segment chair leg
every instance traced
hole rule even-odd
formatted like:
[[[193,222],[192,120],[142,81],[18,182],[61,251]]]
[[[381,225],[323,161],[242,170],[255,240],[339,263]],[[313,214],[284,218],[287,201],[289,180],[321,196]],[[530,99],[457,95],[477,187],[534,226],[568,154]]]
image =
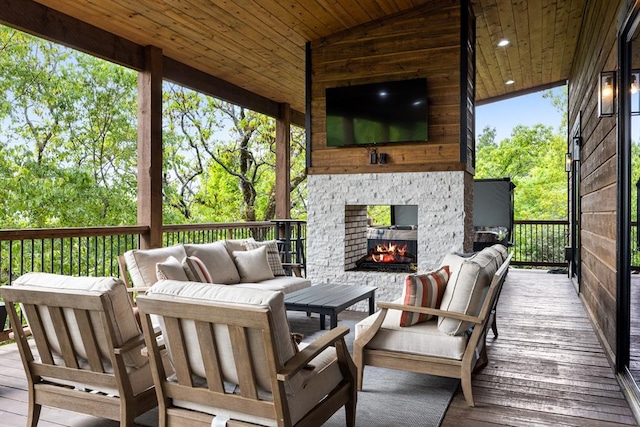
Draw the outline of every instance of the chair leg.
[[[478,362],[477,361],[474,371],[475,373],[485,367],[488,363],[488,356],[486,348],[486,342],[485,345],[483,345],[479,355]]]
[[[497,323],[495,312],[493,318],[493,319],[491,327],[495,338],[499,337],[498,336],[498,332]]]
[[[475,406],[473,396],[471,382],[471,377],[470,373],[467,375],[462,374],[461,382],[463,394],[466,402],[468,406],[473,407]]]
[[[354,360],[356,368],[356,382],[357,390],[361,392],[363,385],[363,378],[365,365],[362,362],[362,354],[360,354],[356,352],[354,356]]]
[[[345,418],[347,427],[355,427],[356,417],[356,402],[357,404],[356,390],[352,390],[351,397],[345,405]]]
[[[29,427],[36,427],[38,423],[41,411],[42,406],[35,403],[35,392],[32,388],[29,392],[28,416],[27,425]]]

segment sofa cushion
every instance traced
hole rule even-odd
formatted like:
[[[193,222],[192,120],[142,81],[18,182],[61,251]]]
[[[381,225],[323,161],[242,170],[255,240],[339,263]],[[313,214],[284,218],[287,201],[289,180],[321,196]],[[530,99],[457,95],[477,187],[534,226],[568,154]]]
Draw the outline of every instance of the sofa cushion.
[[[142,333],[135,318],[131,302],[125,285],[121,280],[109,277],[76,277],[45,273],[27,273],[14,280],[12,286],[46,289],[52,291],[59,291],[68,293],[71,299],[74,294],[91,295],[102,295],[107,303],[107,308],[115,322],[113,326],[114,334],[114,343],[117,347],[130,339],[138,336]],[[124,354],[123,360],[127,366],[138,368],[147,364],[148,359],[140,354],[140,347]],[[109,359],[109,353],[108,342],[101,327],[95,327],[95,334],[103,359]],[[74,344],[80,342],[79,326],[72,315],[70,309],[65,310],[69,328]],[[52,341],[52,347],[61,354],[60,346],[54,333],[52,321],[44,321],[52,329],[45,331]],[[76,345],[76,351],[82,358],[87,358],[83,345]],[[99,313],[92,313],[95,317],[94,325],[100,325],[98,317]],[[50,316],[49,311],[43,310],[40,315],[45,318]]]
[[[310,287],[311,285],[311,281],[307,279],[294,276],[279,276],[272,279],[263,280],[258,283],[246,282],[248,283],[240,283],[233,286],[235,287],[249,289],[258,289],[276,291],[280,291],[286,294]]]
[[[478,252],[477,252],[466,255],[462,255],[457,253],[447,253],[441,262],[440,267],[447,265],[450,271],[450,275],[452,275],[459,269],[463,262],[472,259],[476,256]]]
[[[211,276],[207,268],[202,261],[198,257],[192,256],[188,256],[183,260],[182,265],[187,276],[189,281],[194,281],[204,283],[213,283]]]
[[[501,244],[496,244],[490,247],[498,251],[502,256],[502,261],[500,262],[504,262],[507,258],[509,253],[507,247]]]
[[[367,344],[367,348],[402,352],[461,360],[465,350],[468,336],[464,334],[453,336],[439,330],[436,319],[431,320],[408,327],[400,327],[401,310],[388,310],[380,329],[372,340]],[[380,313],[378,312],[357,323],[355,327],[355,334],[356,338],[370,327]],[[395,303],[402,304],[403,300],[399,298]]]
[[[404,305],[418,307],[439,308],[449,277],[449,266],[443,266],[437,270],[422,274],[411,274],[406,277],[405,286],[402,299]],[[400,326],[404,327],[414,325],[429,320],[435,316],[405,311],[403,311],[400,320]]]
[[[262,246],[255,249],[244,251],[233,251],[233,257],[240,276],[241,282],[258,282],[274,278],[267,259],[267,246]]]
[[[496,272],[494,256],[486,252],[480,252],[471,259],[465,260],[457,271],[452,272],[440,305],[441,310],[456,312],[474,316],[478,315],[483,301],[493,276]],[[440,316],[438,320],[438,327],[440,331],[452,335],[458,335],[463,333],[473,325],[469,322],[465,322]]]
[[[175,280],[188,281],[189,279],[181,262],[174,257],[170,255],[165,261],[156,263],[156,275],[158,280]]]
[[[243,239],[230,239],[223,242],[230,256],[232,256],[234,251],[242,251],[246,250],[246,245],[247,243],[255,241],[253,238],[247,238]]]
[[[187,256],[194,256],[198,258],[203,262],[211,276],[212,283],[225,284],[235,284],[240,282],[240,276],[234,262],[227,249],[225,242],[219,241],[217,242],[202,244],[185,244],[184,249]]]
[[[269,241],[264,241],[260,242],[256,241],[249,241],[245,243],[246,250],[250,250],[258,248],[262,246],[267,246],[267,259],[272,272],[274,276],[283,276],[286,274],[282,265],[279,251],[275,240],[271,240]]]
[[[134,287],[149,287],[158,281],[156,273],[156,263],[165,261],[169,256],[173,256],[178,260],[183,260],[186,256],[185,249],[181,244],[168,247],[142,250],[138,249],[125,252],[124,257],[127,265],[127,269],[129,273]]]

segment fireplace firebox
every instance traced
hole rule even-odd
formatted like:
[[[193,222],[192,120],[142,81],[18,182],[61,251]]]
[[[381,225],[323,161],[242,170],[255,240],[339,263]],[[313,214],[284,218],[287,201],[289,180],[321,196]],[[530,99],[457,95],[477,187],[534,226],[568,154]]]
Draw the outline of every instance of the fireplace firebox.
[[[367,250],[366,254],[356,261],[356,269],[380,271],[401,272],[415,272],[417,269],[417,227],[413,226],[391,226],[389,227],[371,227],[367,229]]]

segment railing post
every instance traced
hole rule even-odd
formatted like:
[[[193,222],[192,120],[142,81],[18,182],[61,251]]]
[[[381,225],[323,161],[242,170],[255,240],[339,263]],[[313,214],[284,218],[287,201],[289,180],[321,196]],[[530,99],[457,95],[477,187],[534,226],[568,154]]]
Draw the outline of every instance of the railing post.
[[[150,227],[147,233],[143,234],[140,244],[142,248],[162,247],[162,118],[162,69],[163,55],[161,49],[148,45],[145,49],[145,69],[139,73],[138,80],[138,181],[138,224]]]

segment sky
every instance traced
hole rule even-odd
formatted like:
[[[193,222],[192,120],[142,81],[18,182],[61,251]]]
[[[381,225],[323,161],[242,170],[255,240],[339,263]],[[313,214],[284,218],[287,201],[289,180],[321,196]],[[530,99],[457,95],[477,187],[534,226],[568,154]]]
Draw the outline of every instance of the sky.
[[[542,124],[552,126],[554,131],[558,131],[561,123],[562,117],[561,113],[553,106],[550,99],[544,99],[542,95],[544,91],[534,93],[513,98],[476,107],[476,136],[480,135],[485,126],[495,128],[497,133],[495,142],[499,142],[511,136],[512,129],[518,124],[529,126],[541,123]],[[552,90],[558,93],[562,91],[561,87]],[[561,132],[566,132],[563,128]]]

